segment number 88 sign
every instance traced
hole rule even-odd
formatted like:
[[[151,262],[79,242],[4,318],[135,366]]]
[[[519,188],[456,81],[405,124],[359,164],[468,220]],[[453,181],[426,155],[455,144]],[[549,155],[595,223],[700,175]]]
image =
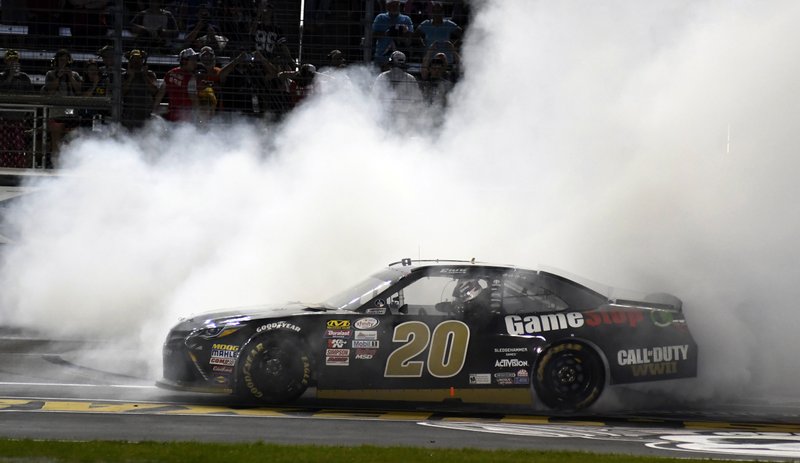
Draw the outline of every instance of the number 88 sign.
[[[463,368],[466,358],[470,334],[469,328],[464,322],[453,320],[448,320],[437,325],[434,329],[432,335],[427,324],[419,321],[412,321],[401,323],[395,327],[392,341],[405,343],[397,348],[387,357],[384,377],[421,377],[426,362],[422,360],[413,360],[419,356],[430,346],[427,358],[427,370],[433,376],[439,378],[448,378],[457,375]]]

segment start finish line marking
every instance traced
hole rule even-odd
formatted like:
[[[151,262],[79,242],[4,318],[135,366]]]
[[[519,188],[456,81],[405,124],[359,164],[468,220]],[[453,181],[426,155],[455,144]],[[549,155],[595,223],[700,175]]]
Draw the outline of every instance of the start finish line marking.
[[[719,431],[707,431],[687,429],[662,429],[609,426],[596,428],[583,426],[567,426],[552,424],[473,423],[465,422],[457,423],[444,421],[419,423],[422,425],[446,429],[550,439],[556,438],[635,442],[654,449],[686,452],[707,453],[719,455],[776,458],[800,458],[800,432]],[[785,425],[786,428],[796,431],[800,430],[800,425]],[[719,423],[719,427],[735,427],[733,423]],[[778,424],[765,424],[766,429],[777,428]],[[708,422],[707,429],[713,424]]]

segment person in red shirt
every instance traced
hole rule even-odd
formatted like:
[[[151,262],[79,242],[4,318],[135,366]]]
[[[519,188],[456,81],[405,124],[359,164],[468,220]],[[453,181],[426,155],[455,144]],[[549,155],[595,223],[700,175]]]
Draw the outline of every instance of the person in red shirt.
[[[165,75],[161,86],[154,100],[153,113],[157,113],[162,100],[165,95],[169,98],[168,110],[165,119],[172,121],[193,122],[198,106],[198,85],[197,78],[195,73],[199,54],[190,48],[180,51],[180,65],[168,71]]]

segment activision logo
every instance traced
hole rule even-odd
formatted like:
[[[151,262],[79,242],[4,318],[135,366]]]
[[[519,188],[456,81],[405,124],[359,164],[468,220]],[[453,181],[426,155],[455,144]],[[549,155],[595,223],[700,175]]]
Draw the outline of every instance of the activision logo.
[[[522,360],[514,358],[509,359],[500,359],[495,361],[495,367],[511,367],[515,368],[524,367],[528,367],[528,360]]]

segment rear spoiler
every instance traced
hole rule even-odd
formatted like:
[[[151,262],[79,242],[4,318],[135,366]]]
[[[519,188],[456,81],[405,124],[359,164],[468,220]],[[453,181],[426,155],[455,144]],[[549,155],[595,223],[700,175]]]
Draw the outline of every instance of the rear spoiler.
[[[620,299],[616,299],[610,302],[619,305],[642,306],[665,310],[669,310],[673,311],[682,312],[682,300],[673,295],[666,293],[653,293],[645,297],[644,301],[640,301]]]

